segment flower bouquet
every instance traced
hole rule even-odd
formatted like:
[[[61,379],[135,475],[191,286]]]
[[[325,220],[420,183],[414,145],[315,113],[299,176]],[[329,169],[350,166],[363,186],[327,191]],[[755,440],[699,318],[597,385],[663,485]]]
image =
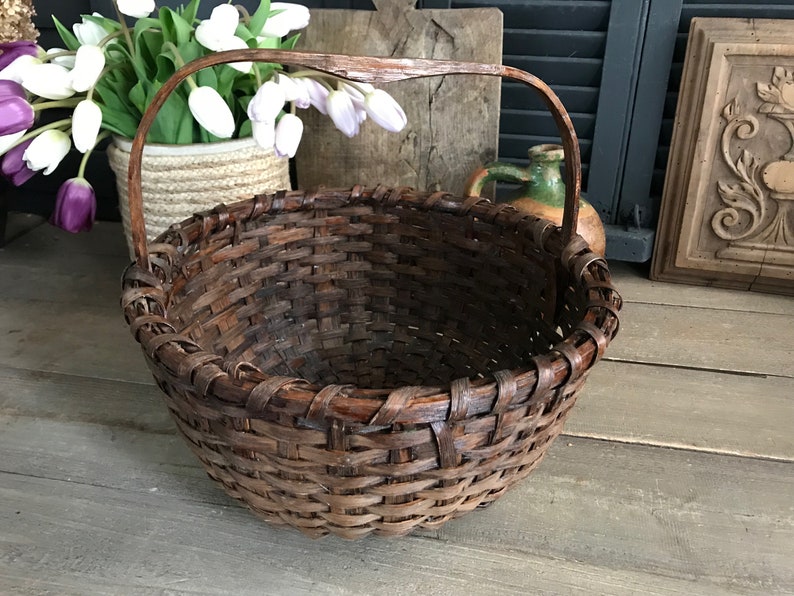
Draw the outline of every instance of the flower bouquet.
[[[0,150],[2,174],[18,187],[40,171],[44,176],[53,172],[73,147],[83,155],[76,176],[66,181],[58,191],[51,223],[73,232],[90,230],[95,216],[96,195],[84,175],[87,160],[96,146],[110,134],[132,139],[142,115],[160,87],[180,66],[207,53],[244,48],[292,49],[299,35],[292,33],[306,27],[310,18],[309,10],[301,5],[263,0],[251,15],[241,7],[226,3],[214,7],[208,20],[197,19],[201,0],[193,0],[176,11],[162,6],[157,12],[154,0],[114,0],[116,20],[99,14],[86,15],[70,28],[53,19],[65,48],[42,49],[33,42],[0,43]],[[331,118],[337,129],[350,138],[368,117],[387,130],[398,133],[408,122],[402,108],[385,91],[313,71],[286,72],[281,65],[244,62],[218,66],[200,71],[172,94],[158,115],[146,142],[177,145],[216,142],[224,139],[252,137],[260,147],[274,151],[279,158],[293,158],[303,133],[303,124],[296,110],[313,107]],[[64,117],[40,117],[47,109]]]

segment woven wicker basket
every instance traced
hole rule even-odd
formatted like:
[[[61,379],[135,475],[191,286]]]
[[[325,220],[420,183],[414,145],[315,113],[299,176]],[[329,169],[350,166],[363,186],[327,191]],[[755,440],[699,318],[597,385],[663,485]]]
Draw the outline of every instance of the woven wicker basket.
[[[364,58],[266,50],[243,50],[217,54],[188,64],[165,85],[142,120],[131,154],[129,186],[136,261],[124,274],[124,313],[182,434],[214,480],[266,521],[294,527],[314,537],[330,533],[353,539],[369,534],[404,535],[418,527],[432,528],[495,500],[539,463],[561,428],[587,375],[617,331],[620,302],[605,263],[574,233],[581,177],[578,144],[565,109],[545,84],[525,72],[501,66],[439,61]],[[170,91],[190,73],[213,64],[253,59],[312,68],[360,81],[379,82],[458,73],[511,77],[540,91],[560,127],[566,153],[567,209],[562,228],[487,200],[379,187],[341,190],[285,191],[215,208],[176,225],[148,246],[141,211],[139,170],[143,140],[154,115]]]

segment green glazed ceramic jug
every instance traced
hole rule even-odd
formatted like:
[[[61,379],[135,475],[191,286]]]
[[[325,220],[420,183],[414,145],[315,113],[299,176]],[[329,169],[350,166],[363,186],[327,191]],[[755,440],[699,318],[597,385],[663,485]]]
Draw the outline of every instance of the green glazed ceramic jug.
[[[509,163],[494,162],[473,172],[467,183],[465,192],[466,196],[478,196],[487,182],[495,181],[522,184],[517,196],[509,201],[519,210],[551,221],[557,225],[561,225],[564,210],[565,184],[561,177],[560,168],[564,160],[564,152],[562,146],[554,144],[542,144],[529,148],[529,166],[525,169]],[[588,243],[593,252],[604,256],[606,243],[603,225],[599,216],[595,209],[583,199],[580,200],[577,231]]]

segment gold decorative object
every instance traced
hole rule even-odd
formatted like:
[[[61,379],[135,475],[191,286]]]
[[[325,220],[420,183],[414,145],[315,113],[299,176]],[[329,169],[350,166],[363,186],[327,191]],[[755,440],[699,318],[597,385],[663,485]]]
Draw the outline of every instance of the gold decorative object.
[[[33,41],[37,40],[39,33],[33,24],[32,19],[36,13],[31,0],[0,0],[0,43],[22,40],[28,40]]]

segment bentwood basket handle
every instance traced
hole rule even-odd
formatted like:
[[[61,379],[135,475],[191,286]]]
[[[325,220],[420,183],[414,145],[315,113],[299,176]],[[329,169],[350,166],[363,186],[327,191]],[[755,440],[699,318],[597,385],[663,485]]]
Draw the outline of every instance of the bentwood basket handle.
[[[354,56],[265,49],[245,49],[219,52],[193,60],[174,73],[156,94],[143,115],[131,148],[128,175],[128,189],[132,240],[138,265],[148,270],[150,266],[143,213],[141,181],[141,163],[145,139],[158,112],[171,92],[190,75],[204,68],[226,63],[252,61],[304,67],[359,82],[380,83],[434,76],[462,74],[499,76],[520,81],[534,88],[541,96],[556,122],[562,139],[565,158],[566,189],[565,208],[562,225],[563,242],[567,244],[575,235],[581,185],[581,161],[578,142],[570,117],[557,96],[542,80],[524,71],[503,65],[420,59],[403,59]]]

